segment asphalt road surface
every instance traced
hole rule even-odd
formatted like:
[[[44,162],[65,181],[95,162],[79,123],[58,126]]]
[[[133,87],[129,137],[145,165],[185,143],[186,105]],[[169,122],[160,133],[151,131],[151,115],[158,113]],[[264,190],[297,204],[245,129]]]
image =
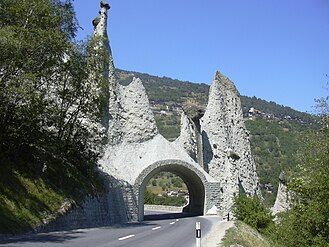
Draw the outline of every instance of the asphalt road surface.
[[[195,246],[195,224],[197,221],[201,222],[201,231],[203,236],[209,232],[214,223],[218,222],[219,217],[190,217],[181,213],[168,213],[147,211],[146,214],[146,221],[139,223],[132,223],[116,226],[87,229],[81,229],[69,231],[31,234],[22,236],[10,237],[0,239],[0,246],[25,247],[53,246],[82,247],[117,247],[121,246],[142,247],[190,247]]]

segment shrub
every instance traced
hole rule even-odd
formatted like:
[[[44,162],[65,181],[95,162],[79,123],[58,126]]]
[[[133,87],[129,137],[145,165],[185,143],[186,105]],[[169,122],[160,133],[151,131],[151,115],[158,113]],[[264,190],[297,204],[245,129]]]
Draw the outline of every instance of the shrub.
[[[248,197],[244,194],[241,194],[235,198],[234,204],[233,211],[238,220],[240,220],[253,227],[259,231],[262,232],[272,224],[273,224],[273,217],[271,214],[270,210],[265,207],[259,200],[256,196],[252,197]]]

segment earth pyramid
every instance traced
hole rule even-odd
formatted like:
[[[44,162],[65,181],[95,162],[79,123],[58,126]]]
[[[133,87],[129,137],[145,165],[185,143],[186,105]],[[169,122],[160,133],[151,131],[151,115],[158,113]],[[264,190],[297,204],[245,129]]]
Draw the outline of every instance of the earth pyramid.
[[[169,142],[159,134],[142,81],[138,78],[134,78],[128,86],[122,86],[118,84],[113,76],[115,72],[111,52],[109,52],[109,89],[109,106],[108,141],[105,154],[100,163],[104,172],[135,187],[136,203],[139,221],[143,215],[138,211],[142,209],[144,188],[149,179],[156,172],[167,170],[177,174],[185,181],[191,194],[190,208],[185,210],[205,215],[209,209],[215,206],[224,213],[230,211],[234,196],[239,192],[239,188],[251,195],[259,193],[258,182],[255,164],[251,152],[248,133],[244,124],[239,92],[231,81],[219,72],[216,73],[210,89],[208,105],[204,113],[196,111],[195,115],[182,113],[181,136],[174,142]],[[94,36],[103,36],[106,41],[106,47],[110,47],[106,32],[106,16],[101,14],[100,21],[95,28]],[[189,178],[185,174],[191,172],[200,178],[204,192],[202,192],[204,199],[192,193],[199,190],[192,187],[199,186],[193,177]],[[103,3],[101,13],[105,12],[106,8]],[[195,196],[200,201],[193,201]],[[197,209],[191,204],[197,204]]]
[[[239,93],[232,81],[217,71],[210,88],[208,105],[205,110],[197,109],[190,111],[182,112],[180,136],[173,142],[166,140],[159,132],[142,81],[138,78],[134,78],[129,85],[123,86],[118,83],[115,74],[115,70],[107,30],[108,11],[110,7],[108,3],[101,1],[100,16],[93,21],[94,29],[93,38],[95,42],[95,49],[106,51],[97,55],[103,57],[101,67],[103,79],[106,83],[105,91],[106,101],[104,108],[103,125],[107,131],[107,141],[104,154],[99,163],[99,168],[106,178],[106,190],[100,198],[88,198],[81,208],[71,211],[62,220],[80,225],[105,225],[130,221],[142,221],[144,216],[144,191],[149,179],[159,172],[164,171],[171,172],[181,177],[188,187],[190,198],[189,203],[183,210],[196,215],[203,215],[216,213],[225,215],[231,211],[234,198],[241,190],[250,195],[256,194],[261,197],[255,163],[252,156],[249,140],[249,134],[244,124]]]

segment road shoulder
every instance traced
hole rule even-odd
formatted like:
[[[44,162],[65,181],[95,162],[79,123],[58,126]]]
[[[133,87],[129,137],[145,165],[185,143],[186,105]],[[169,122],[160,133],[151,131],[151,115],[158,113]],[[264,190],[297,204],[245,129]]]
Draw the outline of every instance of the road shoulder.
[[[217,247],[221,246],[221,241],[225,234],[226,230],[234,226],[234,221],[220,221],[213,225],[213,226],[210,232],[206,235],[202,241],[202,247]]]

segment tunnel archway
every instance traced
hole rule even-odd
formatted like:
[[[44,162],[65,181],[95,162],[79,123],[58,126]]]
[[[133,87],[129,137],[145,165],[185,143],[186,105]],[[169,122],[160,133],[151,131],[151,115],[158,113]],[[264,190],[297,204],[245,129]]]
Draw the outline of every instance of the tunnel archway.
[[[143,222],[144,218],[144,198],[145,188],[149,180],[156,174],[163,171],[170,172],[180,177],[184,182],[187,186],[189,193],[189,204],[184,208],[184,212],[188,212],[192,215],[204,215],[205,199],[205,189],[206,179],[202,172],[192,165],[186,162],[178,160],[166,160],[164,161],[159,161],[149,166],[145,169],[141,173],[136,180],[135,187],[138,192],[138,220]]]

